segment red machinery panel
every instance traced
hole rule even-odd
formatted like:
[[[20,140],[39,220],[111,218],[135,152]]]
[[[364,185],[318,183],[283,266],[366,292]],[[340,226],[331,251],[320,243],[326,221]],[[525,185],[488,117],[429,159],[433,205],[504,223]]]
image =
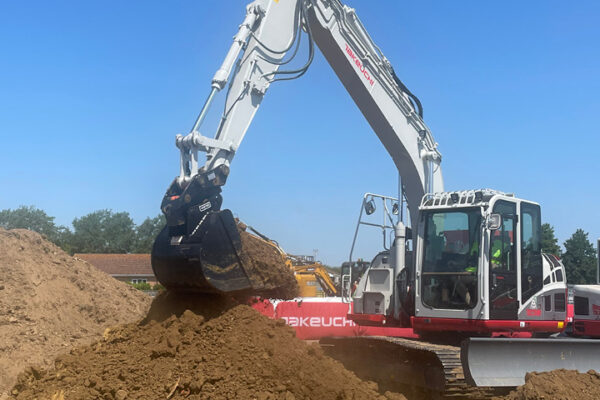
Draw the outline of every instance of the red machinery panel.
[[[297,337],[304,340],[314,340],[326,337],[375,336],[387,336],[413,338],[417,337],[411,328],[358,326],[347,318],[347,314],[352,311],[351,304],[345,303],[339,298],[308,298],[288,301],[268,300],[262,300],[251,305],[263,314],[271,318],[283,318],[287,324],[295,329]]]

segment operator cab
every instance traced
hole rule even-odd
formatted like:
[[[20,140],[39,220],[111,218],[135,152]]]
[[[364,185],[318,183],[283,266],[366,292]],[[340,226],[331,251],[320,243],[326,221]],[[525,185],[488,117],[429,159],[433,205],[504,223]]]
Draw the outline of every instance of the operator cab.
[[[566,284],[553,281],[553,286],[544,291],[544,279],[550,262],[541,254],[541,212],[538,204],[516,198],[511,194],[486,189],[477,191],[449,192],[426,195],[421,203],[416,254],[415,309],[412,326],[418,330],[459,330],[485,332],[501,329],[512,330],[522,330],[536,326],[545,331],[559,331],[564,326],[553,321],[564,321],[566,316],[559,302],[552,302],[554,296],[564,299]],[[546,298],[552,298],[549,307],[545,304]],[[533,321],[550,322],[545,324],[538,324]]]
[[[353,312],[348,316],[358,324],[371,325],[394,324],[413,327],[417,332],[432,331],[453,331],[479,333],[518,331],[540,332],[546,334],[563,330],[566,317],[566,285],[564,267],[556,257],[541,253],[541,212],[538,204],[517,198],[513,195],[488,189],[474,191],[447,192],[424,195],[419,211],[419,220],[413,226],[417,231],[413,252],[405,244],[412,235],[402,235],[405,226],[399,220],[395,228],[397,233],[389,249],[376,256],[352,293]]]

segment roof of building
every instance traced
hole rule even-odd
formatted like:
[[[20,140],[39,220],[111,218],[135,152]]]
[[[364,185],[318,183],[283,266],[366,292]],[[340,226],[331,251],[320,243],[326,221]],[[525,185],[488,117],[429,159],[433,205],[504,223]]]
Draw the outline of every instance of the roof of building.
[[[109,275],[153,275],[150,254],[82,254],[76,253],[74,256],[88,262]]]

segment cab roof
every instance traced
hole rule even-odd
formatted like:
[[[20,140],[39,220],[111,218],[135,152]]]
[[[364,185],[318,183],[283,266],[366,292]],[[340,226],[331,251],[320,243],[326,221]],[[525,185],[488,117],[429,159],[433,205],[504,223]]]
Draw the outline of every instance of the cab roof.
[[[476,190],[471,190],[447,192],[428,193],[422,199],[420,209],[441,208],[450,208],[476,206],[485,206],[489,205],[491,199],[495,196],[516,197],[511,193],[507,193],[491,189],[480,189]]]

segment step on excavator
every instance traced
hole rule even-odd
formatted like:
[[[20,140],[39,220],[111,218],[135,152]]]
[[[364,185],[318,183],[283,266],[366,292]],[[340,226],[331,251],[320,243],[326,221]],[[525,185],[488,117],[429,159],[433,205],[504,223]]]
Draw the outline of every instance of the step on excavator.
[[[400,177],[399,200],[408,211],[402,218],[390,219],[393,235],[385,250],[377,254],[353,291],[351,274],[342,279],[344,297],[354,305],[350,318],[358,325],[410,326],[423,337],[420,341],[383,337],[329,339],[328,346],[361,348],[362,364],[389,366],[387,373],[402,379],[400,363],[423,372],[411,381],[442,391],[456,385],[513,386],[523,383],[525,372],[562,368],[582,370],[600,369],[600,343],[587,340],[561,339],[480,338],[495,332],[526,332],[545,337],[563,331],[565,322],[566,278],[564,268],[558,259],[541,254],[541,213],[539,204],[491,189],[444,192],[440,151],[423,118],[423,105],[398,77],[388,59],[370,37],[354,10],[335,0],[256,0],[247,5],[245,17],[221,66],[212,79],[210,93],[189,134],[176,136],[176,145],[180,152],[180,172],[165,193],[161,206],[168,224],[153,244],[152,265],[157,278],[167,289],[217,293],[252,293],[251,271],[240,262],[241,240],[231,210],[222,210],[221,190],[229,174],[232,161],[271,84],[302,77],[309,67],[318,47],[393,160]],[[214,135],[206,136],[199,130],[217,93],[226,88],[225,110]],[[308,58],[301,67],[291,67],[291,62],[299,57],[302,37],[307,37]],[[373,207],[372,198],[364,204],[366,213]],[[199,151],[207,154],[203,164],[199,161]]]

